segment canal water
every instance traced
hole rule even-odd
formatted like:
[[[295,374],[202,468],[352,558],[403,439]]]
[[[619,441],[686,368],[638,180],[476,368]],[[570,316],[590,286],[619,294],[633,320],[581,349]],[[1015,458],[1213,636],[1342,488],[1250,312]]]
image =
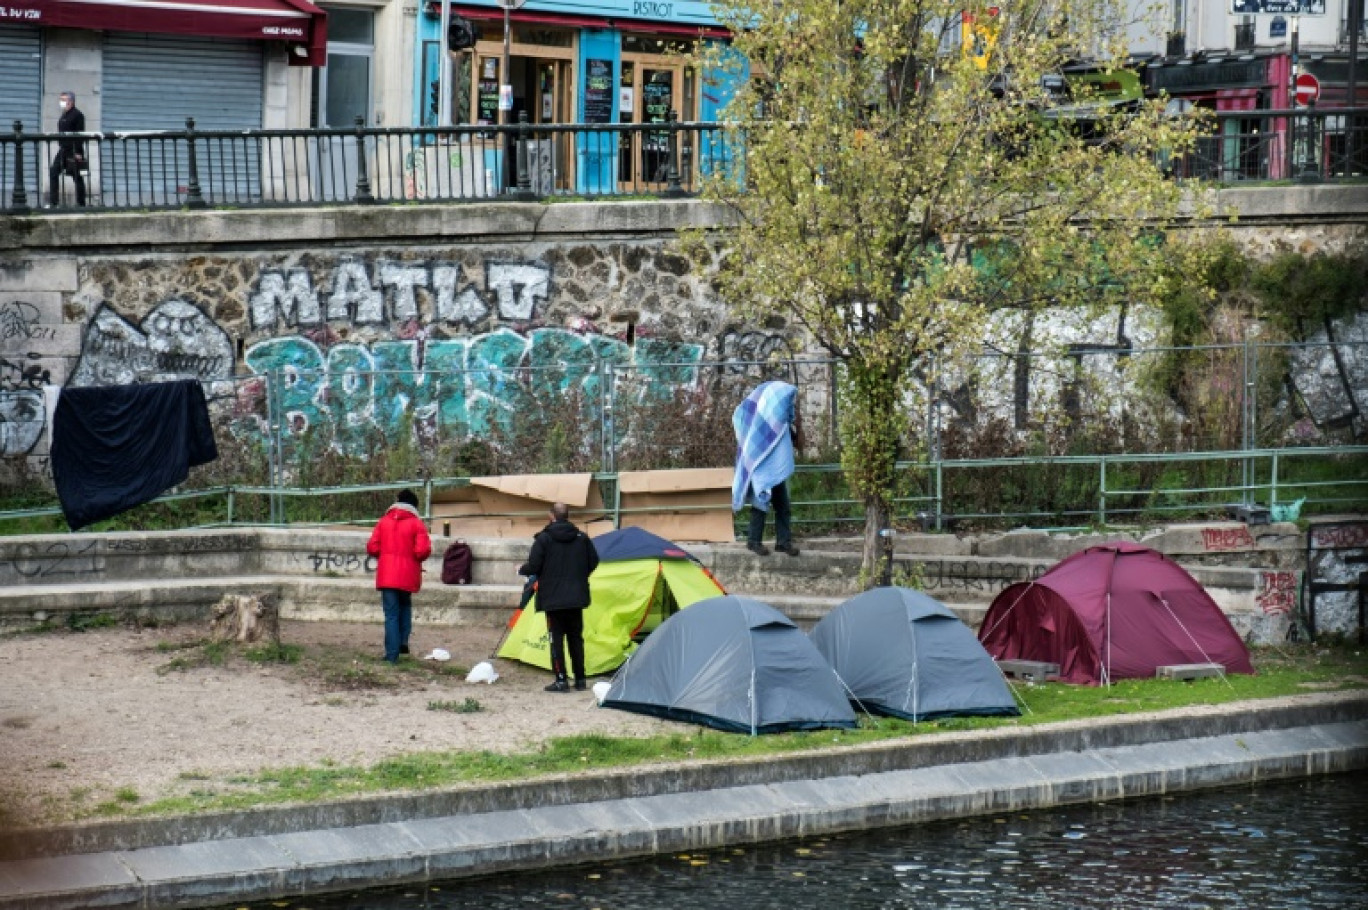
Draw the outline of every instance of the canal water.
[[[1145,800],[1012,813],[756,847],[727,848],[565,870],[259,903],[252,910],[342,910],[412,910],[418,908],[505,910],[534,907],[615,910],[677,910],[681,907],[772,908],[967,908],[1248,908],[1269,909],[1368,908],[1368,776],[1351,775],[1242,787]]]

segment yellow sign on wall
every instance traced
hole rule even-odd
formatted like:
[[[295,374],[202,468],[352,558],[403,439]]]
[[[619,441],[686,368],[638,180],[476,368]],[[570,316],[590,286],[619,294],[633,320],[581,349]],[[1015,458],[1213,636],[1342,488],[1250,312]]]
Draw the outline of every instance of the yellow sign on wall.
[[[981,14],[962,12],[962,48],[964,55],[972,60],[978,69],[987,70],[990,58],[998,36],[1000,11],[998,7],[989,7]]]

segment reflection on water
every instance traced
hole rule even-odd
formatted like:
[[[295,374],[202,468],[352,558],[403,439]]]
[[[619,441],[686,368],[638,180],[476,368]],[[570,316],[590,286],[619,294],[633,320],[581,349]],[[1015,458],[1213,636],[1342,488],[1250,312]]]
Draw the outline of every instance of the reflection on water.
[[[501,910],[532,907],[673,910],[682,906],[745,908],[1012,908],[1016,907],[1291,908],[1368,908],[1368,788],[1361,774],[1222,790],[1146,801],[1033,811],[775,845],[709,851],[560,871],[257,904],[256,908],[412,910],[418,908]]]

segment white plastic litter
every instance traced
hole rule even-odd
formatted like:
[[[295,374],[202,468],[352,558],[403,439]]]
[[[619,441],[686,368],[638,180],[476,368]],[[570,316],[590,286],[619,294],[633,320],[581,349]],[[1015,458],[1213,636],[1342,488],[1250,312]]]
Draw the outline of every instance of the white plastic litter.
[[[492,664],[487,661],[481,661],[474,666],[466,677],[466,682],[471,683],[478,683],[482,682],[490,684],[494,683],[499,677]]]
[[[600,681],[593,684],[592,691],[600,705],[606,697],[611,687],[610,683],[605,681]]]
[[[439,648],[434,648],[430,653],[424,656],[423,660],[429,660],[446,661],[450,660],[450,655],[447,650]]]

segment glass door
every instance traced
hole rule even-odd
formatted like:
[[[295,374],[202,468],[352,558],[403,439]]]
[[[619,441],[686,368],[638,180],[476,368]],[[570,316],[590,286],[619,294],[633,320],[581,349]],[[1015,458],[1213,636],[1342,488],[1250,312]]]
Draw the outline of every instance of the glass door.
[[[676,112],[680,75],[679,68],[643,68],[641,84],[641,122],[645,124],[667,123]],[[652,130],[640,134],[640,179],[653,190],[663,189],[668,178],[670,138],[668,130]]]
[[[532,101],[529,119],[532,123],[545,125],[567,123],[573,110],[573,99],[571,79],[572,65],[570,61],[551,59],[536,60],[535,71],[535,84],[529,94]],[[568,191],[573,185],[573,138],[571,133],[545,132],[536,135],[529,157],[533,190],[539,195],[548,195],[557,191]]]
[[[620,122],[647,125],[668,122],[672,112],[679,118],[683,84],[683,65],[663,64],[657,59],[623,61],[622,87],[624,104],[620,107]],[[643,190],[657,192],[664,189],[668,178],[670,137],[668,130],[645,130],[623,135],[620,141],[619,174],[620,191],[630,192]]]

